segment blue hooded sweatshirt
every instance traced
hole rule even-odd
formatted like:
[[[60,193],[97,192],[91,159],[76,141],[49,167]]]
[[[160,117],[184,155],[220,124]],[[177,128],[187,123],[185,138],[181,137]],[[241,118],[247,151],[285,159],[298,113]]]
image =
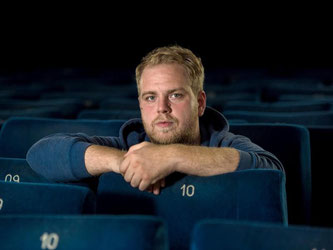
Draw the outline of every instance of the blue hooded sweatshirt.
[[[55,134],[45,137],[34,144],[29,150],[27,154],[27,160],[32,169],[38,173],[51,181],[58,181],[62,182],[77,181],[87,178],[92,177],[87,171],[85,167],[84,158],[85,151],[90,145],[94,144],[112,147],[122,150],[127,150],[134,145],[144,141],[150,141],[143,127],[142,120],[138,118],[127,121],[123,124],[119,132],[119,137],[91,136],[81,133],[75,134],[61,133]],[[204,114],[199,120],[200,126],[201,146],[214,147],[231,147],[237,149],[240,154],[240,161],[236,171],[247,169],[257,169],[261,168],[268,169],[278,169],[283,171],[283,167],[280,161],[271,153],[266,151],[257,145],[253,143],[246,137],[229,132],[229,124],[223,115],[214,109],[207,107]]]

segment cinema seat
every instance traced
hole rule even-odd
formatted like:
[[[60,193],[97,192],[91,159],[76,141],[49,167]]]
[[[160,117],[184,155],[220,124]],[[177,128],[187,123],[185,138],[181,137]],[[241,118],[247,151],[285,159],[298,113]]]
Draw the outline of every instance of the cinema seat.
[[[0,215],[5,214],[74,214],[95,213],[95,196],[91,190],[85,187],[81,187],[72,185],[60,184],[32,183],[21,183],[0,181]]]
[[[280,160],[284,167],[286,175],[286,186],[288,206],[288,218],[290,224],[310,224],[312,187],[311,182],[311,162],[310,139],[308,130],[302,126],[295,125],[267,124],[230,124],[230,131],[235,134],[247,136],[253,142],[275,155]]]
[[[74,249],[89,250],[94,249],[105,250],[109,249],[118,250],[132,249],[141,250],[168,250],[167,232],[164,223],[160,218],[144,216],[77,216],[73,215],[43,216],[37,215],[33,216],[29,215],[12,215],[0,216],[1,249]]]
[[[128,110],[135,110],[139,111],[139,103],[137,97],[135,98],[116,98],[112,97],[114,98],[109,98],[104,100],[100,102],[100,109],[107,110],[120,110],[125,108]]]
[[[265,103],[261,102],[239,101],[232,101],[226,103],[224,107],[224,112],[229,111],[241,111],[264,112],[304,112],[323,111],[331,109],[331,104],[327,102],[304,102],[306,101],[300,102],[283,102]]]
[[[84,110],[79,113],[77,118],[80,119],[85,119],[104,120],[109,120],[111,119],[116,120],[114,119],[128,120],[134,118],[140,118],[141,116],[140,111],[136,110],[118,109],[120,110]]]
[[[241,119],[245,120],[250,123],[280,123],[295,124],[307,126],[320,125],[333,125],[333,111],[324,111],[302,112],[287,112],[289,113],[283,112],[265,112],[243,111],[226,111],[222,113],[228,118],[226,119]]]
[[[166,187],[162,189],[160,195],[154,195],[148,192],[142,192],[137,189],[133,188],[125,181],[121,175],[113,173],[104,174],[100,177],[97,195],[97,213],[102,214],[140,214],[160,216],[166,220],[169,231],[170,243],[171,249],[186,249],[189,244],[190,233],[195,222],[205,218],[225,218],[239,220],[262,221],[274,222],[283,224],[287,223],[287,215],[285,191],[285,180],[283,172],[276,170],[245,170],[243,171],[208,177],[186,176],[177,173],[170,176],[166,179]]]
[[[13,158],[0,158],[0,179],[1,181],[12,182],[33,182],[42,183],[49,182],[48,180],[34,172],[29,165],[25,159]]]
[[[315,228],[307,226],[285,226],[277,224],[260,223],[219,220],[203,220],[195,225],[191,239],[191,250],[219,250],[223,249],[262,250],[282,250],[309,249],[314,250],[333,249],[333,229],[329,228]]]
[[[112,136],[118,136],[120,127],[125,122],[120,120],[114,121],[92,121],[74,120],[58,119],[36,118],[27,118],[23,117],[21,118],[15,117],[17,118],[12,118],[6,121],[3,125],[0,132],[0,157],[19,158],[25,158],[28,150],[32,145],[40,139],[48,135],[56,133],[79,133],[81,132],[89,135]]]

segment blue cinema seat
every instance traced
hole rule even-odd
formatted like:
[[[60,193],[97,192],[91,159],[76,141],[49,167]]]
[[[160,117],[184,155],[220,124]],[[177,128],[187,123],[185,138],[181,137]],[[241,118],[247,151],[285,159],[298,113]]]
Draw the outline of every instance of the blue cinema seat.
[[[168,250],[168,243],[167,232],[164,222],[158,218],[147,216],[93,216],[59,215],[55,216],[25,215],[12,215],[0,216],[1,249],[25,249],[29,250],[34,249],[73,249],[90,250],[94,249],[105,250],[109,249],[118,250],[132,249],[143,250]]]
[[[215,96],[208,96],[207,101],[207,105],[219,111],[225,110],[224,109],[224,107],[228,102],[238,100],[246,101],[250,101],[254,102],[259,101],[260,97],[259,97],[258,93],[239,92],[235,91],[235,93],[219,93],[217,92]]]
[[[191,250],[221,250],[225,249],[260,250],[284,250],[307,249],[316,250],[333,249],[333,228],[315,228],[307,226],[286,226],[275,224],[265,223],[242,222],[223,220],[203,220],[195,225],[192,236],[191,245]]]
[[[1,158],[0,156],[0,179],[1,181],[12,182],[36,182],[40,183],[49,182],[48,180],[34,172],[29,165],[25,159],[17,158]]]
[[[243,171],[208,177],[186,176],[176,173],[166,178],[166,187],[162,189],[160,195],[155,195],[148,192],[142,192],[137,189],[133,188],[125,181],[121,175],[113,173],[103,174],[100,178],[97,195],[97,213],[102,214],[140,214],[160,216],[166,220],[169,232],[170,242],[171,249],[187,249],[189,245],[189,241],[190,233],[195,222],[205,218],[225,218],[239,220],[262,221],[275,222],[283,224],[287,223],[287,213],[285,191],[285,178],[283,172],[276,170],[247,170]]]
[[[128,120],[134,118],[140,118],[141,114],[139,110],[135,110],[120,109],[116,110],[84,110],[79,113],[77,118],[80,119],[86,119],[105,120],[115,119]]]
[[[310,224],[312,187],[311,182],[311,172],[310,141],[309,132],[305,127],[297,125],[260,124],[231,124],[230,131],[235,134],[243,135],[251,139],[255,143],[259,145],[266,150],[274,154],[282,163],[284,167],[286,175],[286,185],[288,209],[288,218],[290,224]]]
[[[60,109],[56,107],[35,107],[37,108],[19,109],[4,109],[0,110],[0,121],[3,122],[12,117],[34,117],[55,118],[63,118],[63,115]]]
[[[109,110],[120,110],[126,108],[126,110],[135,110],[139,111],[139,103],[137,97],[135,98],[113,98],[115,97],[111,98],[105,99],[104,100],[100,102],[100,109]]]
[[[32,183],[21,183],[0,181],[0,215],[5,214],[70,214],[95,213],[95,196],[91,190],[85,187],[81,187],[72,185],[60,184]]]
[[[33,109],[40,108],[58,108],[58,109],[61,114],[63,118],[72,118],[83,108],[83,104],[80,99],[70,98],[60,98],[62,99],[46,100],[18,100],[14,99],[10,100],[0,100],[0,109],[15,110],[25,110],[35,108]]]
[[[224,112],[229,111],[241,111],[264,112],[304,112],[323,111],[331,109],[331,104],[328,102],[311,102],[307,101],[299,102],[279,102],[267,103],[261,102],[239,101],[232,101],[226,103],[224,107]]]
[[[222,113],[228,118],[226,119],[238,119],[245,120],[251,123],[278,123],[297,124],[306,126],[321,125],[333,125],[333,111],[324,111],[302,112],[266,112],[244,111],[226,111]]]
[[[113,121],[71,120],[61,119],[35,118],[17,118],[12,118],[6,121],[3,125],[0,132],[0,157],[19,158],[25,158],[27,152],[32,145],[40,139],[48,135],[56,133],[84,133],[89,135],[112,136],[119,136],[119,130],[124,121],[119,120]]]

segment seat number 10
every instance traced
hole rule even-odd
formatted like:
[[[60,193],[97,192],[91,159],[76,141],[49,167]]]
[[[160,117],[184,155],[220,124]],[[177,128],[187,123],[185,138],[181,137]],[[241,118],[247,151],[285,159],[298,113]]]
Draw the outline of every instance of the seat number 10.
[[[181,188],[182,192],[182,196],[192,197],[194,195],[195,191],[195,187],[192,185],[188,185],[184,184]]]
[[[40,238],[42,244],[41,245],[41,249],[56,249],[58,245],[59,241],[59,237],[58,234],[54,233],[51,233],[49,234],[45,232]]]

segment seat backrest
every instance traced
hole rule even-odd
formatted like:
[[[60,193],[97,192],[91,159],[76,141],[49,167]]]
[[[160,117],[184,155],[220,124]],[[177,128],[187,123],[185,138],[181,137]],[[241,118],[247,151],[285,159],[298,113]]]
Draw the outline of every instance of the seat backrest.
[[[138,110],[129,110],[120,109],[116,110],[84,110],[79,113],[77,118],[80,119],[89,119],[102,120],[115,119],[119,119],[126,120],[134,118],[140,118],[141,116],[140,111]]]
[[[112,136],[118,136],[120,128],[124,122],[123,120],[97,121],[87,120],[75,120],[59,119],[15,117],[8,120],[2,126],[0,133],[0,157],[25,158],[27,152],[32,145],[40,139],[48,135],[55,133],[84,133],[89,135]]]
[[[285,191],[285,182],[284,175],[281,171],[275,170],[246,170],[238,172],[208,177],[186,176],[176,173],[166,178],[166,187],[162,189],[160,195],[156,196],[148,192],[143,192],[133,188],[125,181],[121,175],[113,173],[103,174],[100,178],[97,195],[97,213],[104,214],[138,214],[155,215],[160,216],[165,219],[168,224],[171,249],[186,249],[188,246],[190,233],[195,222],[205,218],[226,218],[238,220],[250,220],[286,223],[287,219]]]
[[[49,182],[48,180],[43,177],[39,175],[34,171],[31,168],[25,159],[13,158],[1,158],[0,156],[0,179],[1,181],[10,182],[32,182],[45,183]]]
[[[135,98],[124,98],[120,97],[116,98],[112,97],[114,98],[103,99],[105,100],[101,101],[99,105],[100,109],[105,110],[119,110],[124,109],[124,107],[128,110],[133,110],[140,111],[139,104],[137,97]]]
[[[265,103],[261,102],[239,101],[232,101],[226,103],[224,107],[224,112],[229,111],[243,111],[266,112],[305,112],[322,111],[329,110],[332,105],[328,102],[283,102]]]
[[[251,123],[278,123],[297,124],[306,126],[315,125],[333,125],[333,111],[325,111],[303,112],[265,112],[243,111],[227,111],[223,113],[227,119],[241,119]]]
[[[81,187],[72,185],[58,184],[34,183],[21,183],[0,181],[0,215],[5,214],[70,214],[93,213],[95,210],[95,196],[91,190],[85,187]]]
[[[269,250],[294,249],[316,249],[320,250],[333,248],[333,229],[325,228],[315,228],[307,226],[284,226],[276,224],[257,223],[220,220],[205,220],[196,224],[193,233],[191,243],[191,250],[199,250],[208,249],[212,250],[223,249],[239,249],[249,250],[251,249],[262,250],[271,249]]]
[[[311,208],[311,192],[312,188],[311,183],[311,165],[309,132],[305,127],[296,125],[259,124],[231,124],[230,129],[232,133],[245,136],[251,139],[251,141],[277,156],[282,163],[286,173],[286,185],[289,223],[294,224],[310,224]]]
[[[164,223],[161,219],[155,217],[141,216],[77,216],[73,215],[59,216],[40,216],[14,215],[0,216],[1,249],[80,249],[84,250],[99,249],[104,250],[108,249],[121,250],[127,249],[150,250],[168,250],[167,234]]]

